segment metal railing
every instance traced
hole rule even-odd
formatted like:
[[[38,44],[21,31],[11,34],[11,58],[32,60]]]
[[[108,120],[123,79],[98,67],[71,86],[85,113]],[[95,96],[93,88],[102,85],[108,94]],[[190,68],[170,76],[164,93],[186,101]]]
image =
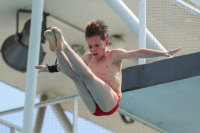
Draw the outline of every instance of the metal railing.
[[[73,100],[73,128],[72,132],[75,133],[77,133],[77,128],[78,112],[78,101],[79,95],[71,95],[73,96],[68,96],[52,99],[48,100],[35,104],[35,109],[38,108],[44,107],[48,105],[53,105],[68,101]],[[5,125],[5,126],[10,128],[10,133],[14,133],[16,131],[22,132],[23,131],[22,127],[19,126],[6,121],[7,120],[0,119],[0,124]],[[24,107],[21,107],[17,108],[5,111],[0,112],[0,116],[1,116],[14,113],[19,112],[24,110]]]

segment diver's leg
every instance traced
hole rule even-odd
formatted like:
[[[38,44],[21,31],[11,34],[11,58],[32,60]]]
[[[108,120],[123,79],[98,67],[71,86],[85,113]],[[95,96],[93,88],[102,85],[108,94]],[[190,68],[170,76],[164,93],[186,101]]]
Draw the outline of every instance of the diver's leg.
[[[56,51],[56,39],[53,32],[50,30],[46,30],[44,34],[49,44],[49,47],[51,51],[55,51],[57,58],[61,68],[62,72],[67,75],[72,79],[76,86],[80,96],[85,104],[87,108],[88,108],[91,113],[94,113],[96,109],[96,104],[91,94],[87,88],[86,87],[86,86],[80,78],[73,70],[71,64],[70,64],[68,59],[64,53]]]

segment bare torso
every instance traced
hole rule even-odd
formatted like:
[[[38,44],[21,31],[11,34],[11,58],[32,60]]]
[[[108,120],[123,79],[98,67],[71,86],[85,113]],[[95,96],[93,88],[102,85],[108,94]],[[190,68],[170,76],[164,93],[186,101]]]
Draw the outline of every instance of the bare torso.
[[[122,61],[120,60],[116,60],[114,55],[113,54],[112,50],[109,50],[103,57],[97,60],[95,60],[92,55],[93,54],[88,53],[85,61],[88,66],[93,72],[96,76],[108,84],[115,92],[120,94],[121,96],[121,84],[122,80],[121,71]]]

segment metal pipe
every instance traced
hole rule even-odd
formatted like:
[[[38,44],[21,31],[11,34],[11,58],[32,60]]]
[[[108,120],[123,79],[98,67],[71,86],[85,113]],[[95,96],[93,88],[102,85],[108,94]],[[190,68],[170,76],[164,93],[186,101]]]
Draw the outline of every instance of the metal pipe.
[[[34,133],[41,133],[41,131],[43,123],[46,110],[46,106],[44,107],[42,107],[38,109],[37,116],[35,122]],[[42,95],[40,99],[41,102],[44,101],[48,100],[48,96],[46,95]]]
[[[22,132],[22,128],[17,125],[15,125],[11,123],[4,120],[0,119],[0,124],[2,124],[13,129],[18,130],[16,131]]]
[[[44,0],[33,0],[32,11],[31,20],[32,20],[31,24],[30,35],[29,47],[28,54],[27,73],[26,78],[26,85],[25,92],[26,90],[25,99],[24,117],[23,120],[23,133],[32,133],[33,131],[33,119],[34,113],[35,97],[37,81],[37,77],[38,73],[36,69],[34,69],[34,66],[38,64],[39,60],[40,42],[41,36],[42,22],[43,14],[43,10]]]
[[[140,19],[139,24],[139,30],[140,28],[139,33],[139,49],[146,48],[146,0],[139,0],[139,21]],[[146,62],[146,58],[139,58],[138,63],[139,64],[145,64]]]
[[[105,0],[107,3],[119,16],[127,25],[136,35],[137,36],[139,36],[139,21],[138,19],[131,11],[122,1],[123,0]],[[147,47],[157,50],[163,51],[167,51],[156,39],[147,28],[146,31],[146,35],[147,43],[146,41]]]
[[[10,133],[15,133],[15,129],[12,127],[10,127]]]
[[[44,106],[51,105],[67,101],[71,100],[76,97],[77,98],[81,97],[78,95],[73,95],[71,96],[67,96],[59,98],[57,98],[49,100],[35,104],[35,108],[46,107]],[[25,107],[21,107],[17,108],[5,111],[0,112],[0,116],[13,113],[19,112],[23,110],[24,108]]]
[[[65,132],[66,133],[72,133],[72,126],[70,122],[64,112],[61,106],[59,105],[61,104],[53,104],[55,105],[51,105],[52,110],[53,108],[54,113],[56,116],[58,120],[62,126]]]
[[[75,97],[74,100],[74,108],[73,121],[73,133],[77,133],[77,129],[78,117],[78,98]]]
[[[123,0],[105,0],[107,3],[119,16],[127,25],[138,37],[139,35],[139,21],[138,19],[132,12],[122,1]]]

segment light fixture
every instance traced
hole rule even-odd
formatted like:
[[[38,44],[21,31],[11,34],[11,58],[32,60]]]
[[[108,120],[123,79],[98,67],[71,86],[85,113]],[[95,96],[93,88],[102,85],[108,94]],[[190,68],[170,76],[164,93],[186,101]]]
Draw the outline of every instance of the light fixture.
[[[30,13],[32,12],[29,10],[21,10],[21,9],[17,11],[17,17],[16,22],[17,20],[16,30],[16,34],[14,35],[9,36],[4,42],[1,49],[1,52],[4,60],[8,65],[16,70],[23,72],[25,72],[26,71],[28,54],[29,38],[30,34],[30,30],[31,20],[28,20],[25,24],[23,29],[21,33],[18,32],[19,13],[21,12]],[[41,43],[45,43],[45,37],[43,36],[43,32],[47,29],[46,26],[46,16],[50,15],[46,13],[43,13],[42,31],[41,34]],[[44,58],[45,54],[41,45],[40,46],[40,51],[39,60],[39,64],[41,64]]]

